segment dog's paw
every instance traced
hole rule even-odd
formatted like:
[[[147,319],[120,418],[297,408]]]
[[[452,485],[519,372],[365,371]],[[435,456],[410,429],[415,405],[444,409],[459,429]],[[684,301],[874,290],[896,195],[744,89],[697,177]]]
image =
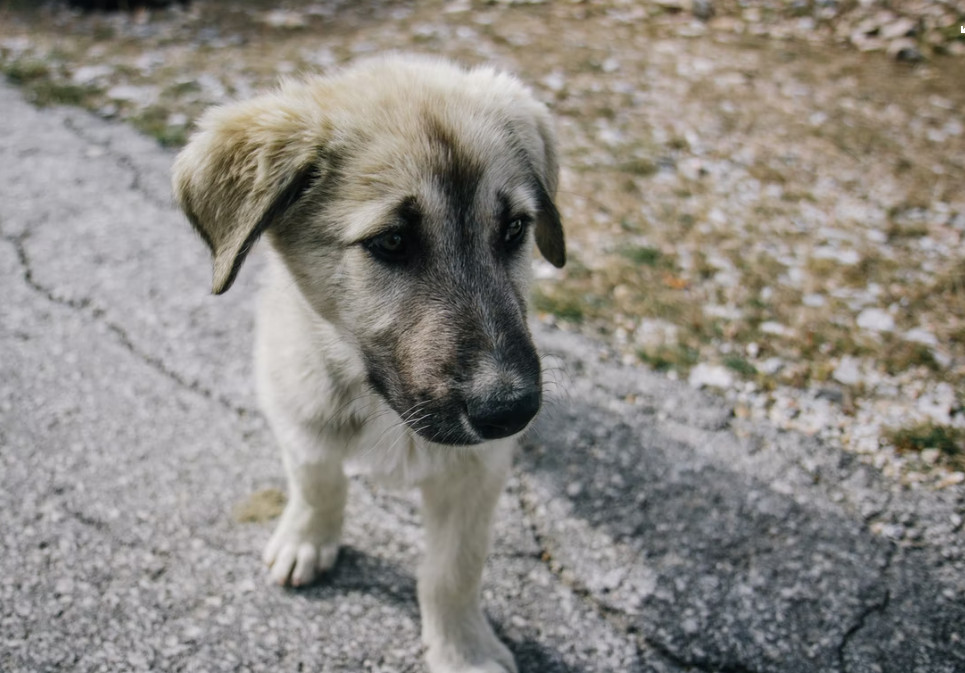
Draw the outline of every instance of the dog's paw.
[[[334,566],[337,558],[339,546],[338,534],[325,533],[324,526],[312,525],[302,516],[286,510],[263,552],[263,560],[269,568],[269,576],[273,582],[280,585],[297,587],[309,584]]]
[[[513,655],[505,645],[495,636],[488,627],[477,631],[475,637],[461,643],[445,642],[429,643],[426,655],[426,662],[430,673],[518,673]]]
[[[308,585],[333,566],[336,560],[339,547],[338,543],[317,545],[311,542],[277,541],[273,538],[266,547],[263,556],[264,561],[269,567],[269,576],[273,582],[280,585],[297,587]]]

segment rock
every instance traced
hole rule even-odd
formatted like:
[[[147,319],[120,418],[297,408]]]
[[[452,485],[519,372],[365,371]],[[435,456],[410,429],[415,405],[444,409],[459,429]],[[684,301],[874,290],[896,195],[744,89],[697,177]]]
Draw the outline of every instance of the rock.
[[[849,356],[845,356],[839,363],[832,373],[832,378],[843,385],[853,386],[861,382],[863,378],[860,367],[860,361],[856,358]]]
[[[768,334],[779,336],[793,336],[794,331],[782,324],[774,321],[767,321],[763,323],[762,322],[759,328],[761,332]]]
[[[948,383],[938,383],[936,387],[920,397],[917,401],[916,407],[919,412],[934,422],[940,424],[950,424],[953,409],[957,407],[957,402],[954,390]]]
[[[887,47],[887,53],[898,60],[908,62],[917,62],[923,60],[923,56],[919,50],[914,40],[910,38],[900,38],[890,42]]]
[[[307,27],[308,23],[306,17],[301,13],[293,11],[281,9],[278,9],[267,12],[262,16],[261,21],[271,27],[276,28],[294,29]]]
[[[768,375],[774,375],[784,368],[786,364],[782,358],[774,356],[767,359],[758,367],[762,372]]]
[[[634,332],[634,340],[637,345],[646,350],[676,345],[678,340],[678,329],[676,325],[664,320],[643,318]]]
[[[858,316],[856,321],[858,326],[863,329],[876,332],[892,332],[895,328],[894,318],[887,311],[877,308],[869,308],[862,311]]]
[[[73,73],[70,80],[75,84],[83,86],[93,84],[101,80],[105,80],[116,71],[113,67],[105,65],[92,65],[79,67]]]
[[[816,247],[813,253],[814,259],[826,259],[835,261],[843,265],[850,266],[855,266],[861,259],[860,253],[852,249],[846,249],[842,250],[832,246],[826,245]]]
[[[692,0],[692,11],[695,17],[703,21],[706,21],[714,17],[715,11],[712,0]]]
[[[112,100],[132,103],[141,107],[145,107],[157,101],[160,94],[160,89],[156,86],[146,86],[126,85],[122,84],[110,88],[106,93],[107,97]]]
[[[897,38],[905,37],[913,33],[917,26],[916,22],[906,17],[902,17],[882,27],[879,32],[881,38],[887,40],[893,40]]]
[[[723,366],[700,363],[694,367],[691,371],[687,382],[693,387],[698,388],[710,387],[722,389],[728,389],[732,387],[734,382],[733,374]]]
[[[904,340],[933,347],[937,347],[939,344],[938,340],[933,333],[924,328],[918,327],[907,331],[903,336]]]
[[[559,92],[563,90],[565,86],[565,79],[563,73],[559,71],[553,71],[542,79],[541,82],[545,87],[554,92]]]

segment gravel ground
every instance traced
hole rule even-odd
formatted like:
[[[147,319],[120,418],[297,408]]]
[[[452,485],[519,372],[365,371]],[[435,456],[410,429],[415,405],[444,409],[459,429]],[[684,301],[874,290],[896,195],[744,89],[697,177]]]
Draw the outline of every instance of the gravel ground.
[[[562,204],[572,261],[562,272],[541,264],[535,303],[544,322],[605,340],[615,361],[640,362],[725,396],[737,416],[809,433],[866,461],[910,486],[945,489],[965,480],[965,263],[962,255],[965,230],[965,90],[962,74],[965,63],[965,2],[713,2],[702,0],[563,2],[237,2],[197,0],[187,8],[112,14],[82,14],[61,6],[19,2],[0,3],[0,65],[10,80],[23,86],[36,104],[77,103],[110,118],[126,119],[168,146],[182,144],[194,119],[208,105],[248,96],[284,76],[317,71],[381,50],[398,49],[444,54],[469,63],[493,62],[523,76],[556,113],[563,150]]]

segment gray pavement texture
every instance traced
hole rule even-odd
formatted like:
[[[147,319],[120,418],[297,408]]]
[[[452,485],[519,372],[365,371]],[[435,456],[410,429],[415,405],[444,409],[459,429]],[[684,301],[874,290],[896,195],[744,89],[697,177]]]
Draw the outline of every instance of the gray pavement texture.
[[[283,487],[280,460],[254,402],[249,357],[257,259],[244,269],[238,284],[225,297],[210,297],[207,251],[172,205],[167,178],[173,155],[131,130],[70,109],[35,110],[12,89],[0,88],[0,670],[8,673],[46,671],[422,671],[413,573],[421,542],[418,503],[410,493],[384,491],[358,479],[352,486],[344,550],[330,578],[304,591],[286,591],[269,585],[258,557],[272,522],[243,523],[232,513],[255,493]],[[609,364],[601,345],[534,324],[556,391],[521,450],[500,512],[483,592],[488,613],[526,673],[629,672],[965,672],[965,568],[961,490],[905,490],[856,460],[811,439],[736,420],[725,403],[646,371]]]

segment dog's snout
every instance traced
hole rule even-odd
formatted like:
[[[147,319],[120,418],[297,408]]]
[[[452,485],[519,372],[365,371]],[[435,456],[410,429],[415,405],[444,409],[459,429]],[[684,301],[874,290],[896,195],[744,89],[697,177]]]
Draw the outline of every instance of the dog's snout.
[[[501,395],[472,399],[467,402],[467,412],[469,420],[476,432],[485,440],[497,439],[512,435],[522,430],[533,418],[539,410],[541,402],[541,394],[538,388]]]

